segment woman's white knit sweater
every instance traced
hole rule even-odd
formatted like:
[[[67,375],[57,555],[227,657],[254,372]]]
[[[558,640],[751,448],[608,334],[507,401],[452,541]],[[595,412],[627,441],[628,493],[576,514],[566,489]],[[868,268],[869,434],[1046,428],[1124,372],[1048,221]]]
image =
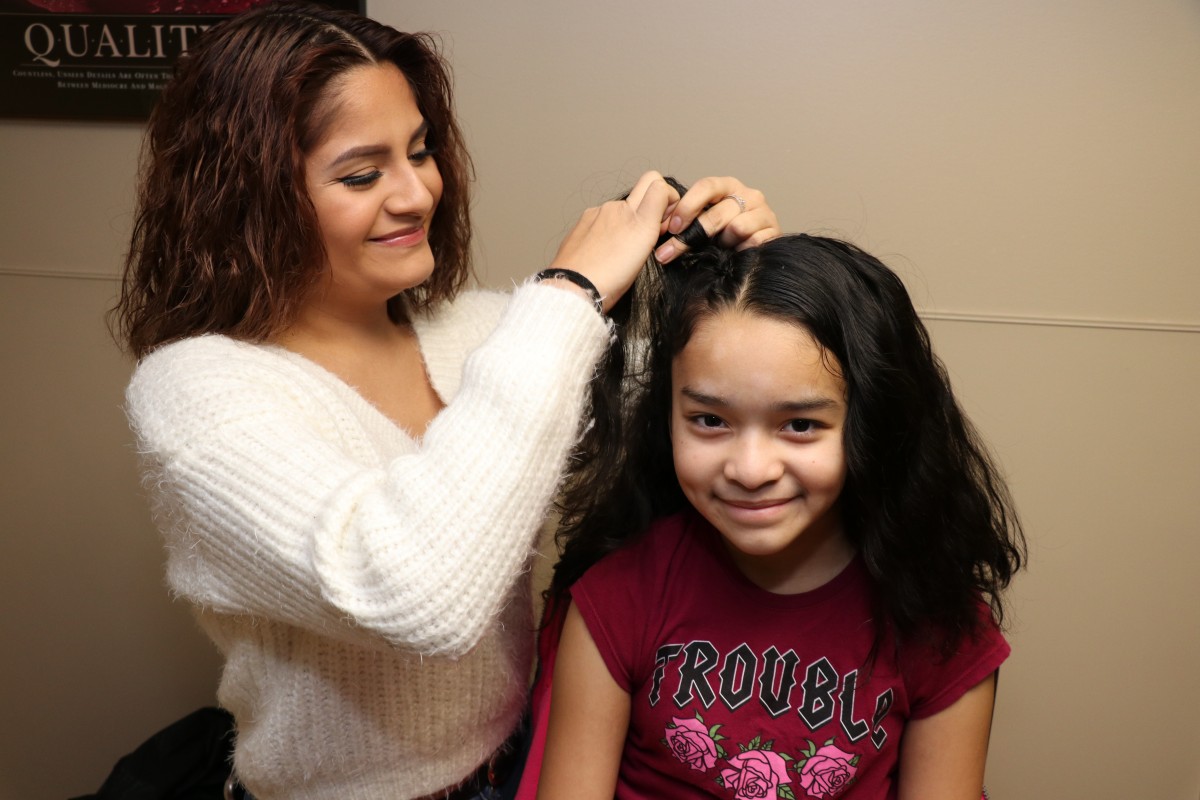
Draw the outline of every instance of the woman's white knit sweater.
[[[401,800],[425,795],[462,780],[503,742],[521,715],[530,663],[533,622],[526,574],[533,543],[578,432],[589,380],[609,333],[589,303],[561,289],[530,284],[509,295],[473,291],[414,323],[428,373],[445,406],[418,442],[330,372],[282,348],[209,335],[165,345],[141,361],[127,391],[128,412],[144,459],[148,489],[166,544],[168,581],[173,591],[195,604],[201,623],[226,658],[218,699],[237,719],[236,769],[259,800],[317,798]]]

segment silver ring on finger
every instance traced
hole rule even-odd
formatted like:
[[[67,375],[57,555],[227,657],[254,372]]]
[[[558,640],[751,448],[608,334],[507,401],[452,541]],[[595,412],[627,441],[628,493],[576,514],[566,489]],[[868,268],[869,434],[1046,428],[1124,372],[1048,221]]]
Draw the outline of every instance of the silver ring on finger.
[[[721,199],[733,199],[739,207],[739,213],[745,212],[746,208],[746,200],[739,195],[735,194],[727,194]]]

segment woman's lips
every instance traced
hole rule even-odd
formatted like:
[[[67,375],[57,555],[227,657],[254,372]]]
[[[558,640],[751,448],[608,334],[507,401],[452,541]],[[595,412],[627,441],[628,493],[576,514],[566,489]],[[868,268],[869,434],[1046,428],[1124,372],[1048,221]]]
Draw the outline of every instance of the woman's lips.
[[[371,239],[372,242],[388,246],[409,247],[423,242],[426,234],[423,226],[418,226],[397,230]]]

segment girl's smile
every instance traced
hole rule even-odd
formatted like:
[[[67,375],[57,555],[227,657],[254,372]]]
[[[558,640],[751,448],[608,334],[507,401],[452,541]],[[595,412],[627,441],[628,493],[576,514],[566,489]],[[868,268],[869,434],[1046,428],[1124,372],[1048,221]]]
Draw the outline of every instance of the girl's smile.
[[[726,515],[748,525],[770,525],[789,510],[787,506],[798,498],[788,498],[777,500],[733,500],[722,497],[715,498],[727,506]]]

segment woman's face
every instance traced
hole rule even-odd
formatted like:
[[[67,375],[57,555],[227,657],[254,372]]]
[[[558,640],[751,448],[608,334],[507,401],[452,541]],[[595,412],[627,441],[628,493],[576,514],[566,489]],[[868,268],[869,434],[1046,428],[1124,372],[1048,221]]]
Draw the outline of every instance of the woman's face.
[[[328,274],[324,292],[318,292],[319,303],[351,309],[357,307],[375,308],[397,293],[425,282],[435,267],[428,239],[430,225],[444,186],[433,153],[426,146],[427,124],[405,77],[393,64],[357,67],[329,89],[330,122],[324,136],[306,156],[307,188],[316,212],[328,260]]]

